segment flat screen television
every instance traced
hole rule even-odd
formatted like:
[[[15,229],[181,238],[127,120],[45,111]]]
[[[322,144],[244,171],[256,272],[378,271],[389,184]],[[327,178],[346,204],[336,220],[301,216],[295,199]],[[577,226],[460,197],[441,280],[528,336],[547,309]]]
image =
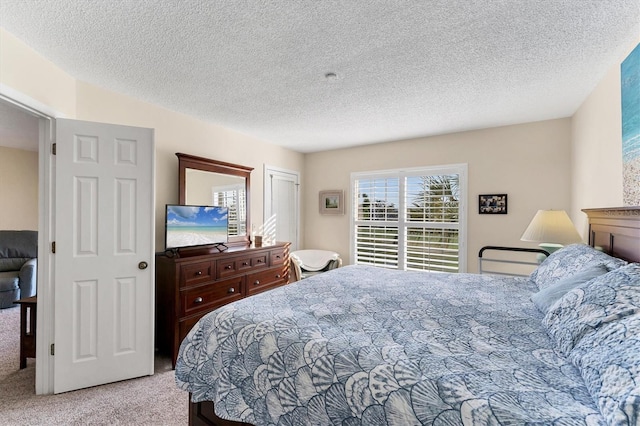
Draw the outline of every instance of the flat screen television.
[[[166,205],[165,226],[165,246],[167,250],[196,246],[211,245],[224,245],[228,240],[228,207],[210,206],[176,205],[170,204]]]

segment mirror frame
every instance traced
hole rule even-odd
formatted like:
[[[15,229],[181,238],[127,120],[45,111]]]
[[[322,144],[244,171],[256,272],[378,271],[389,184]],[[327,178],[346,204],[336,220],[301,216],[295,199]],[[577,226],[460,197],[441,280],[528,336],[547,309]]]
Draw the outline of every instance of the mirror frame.
[[[180,153],[175,153],[179,161],[179,203],[183,205],[186,203],[186,169],[192,169],[230,175],[241,177],[245,179],[246,203],[246,235],[229,237],[228,246],[250,245],[250,232],[251,228],[250,217],[250,175],[253,168],[236,164]]]

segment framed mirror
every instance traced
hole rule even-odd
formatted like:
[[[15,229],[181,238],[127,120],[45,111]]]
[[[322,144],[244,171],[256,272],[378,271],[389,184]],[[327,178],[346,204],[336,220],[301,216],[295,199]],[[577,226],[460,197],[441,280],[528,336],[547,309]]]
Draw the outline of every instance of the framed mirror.
[[[227,207],[229,212],[228,217],[228,233],[230,245],[245,245],[249,243],[250,221],[250,175],[253,168],[190,155],[176,152],[179,162],[179,203],[185,205],[206,205]]]

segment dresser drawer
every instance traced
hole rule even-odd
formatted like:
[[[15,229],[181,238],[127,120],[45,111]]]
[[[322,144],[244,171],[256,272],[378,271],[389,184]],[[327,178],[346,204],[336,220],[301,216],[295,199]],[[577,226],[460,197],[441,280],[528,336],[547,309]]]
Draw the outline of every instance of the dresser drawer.
[[[260,254],[262,255],[257,255],[252,257],[251,261],[252,267],[253,269],[266,267],[268,266],[267,259],[267,254]]]
[[[214,262],[208,261],[182,265],[180,268],[181,285],[182,287],[195,285],[212,280],[213,280],[214,268]]]
[[[245,272],[250,270],[267,266],[267,254],[259,254],[246,258],[238,259],[236,262],[236,269],[240,272]]]
[[[281,267],[271,268],[267,270],[247,275],[247,294],[250,295],[275,287],[279,286],[287,282],[288,278]]]
[[[267,253],[262,254],[257,254],[252,256],[232,258],[219,261],[216,273],[216,277],[219,279],[243,273],[250,272],[258,268],[262,268],[267,266]]]
[[[278,250],[274,250],[270,251],[270,265],[273,266],[278,265],[282,265],[284,262],[286,258],[285,251],[284,249],[276,249]]]
[[[190,315],[202,311],[209,311],[215,308],[238,299],[242,299],[242,287],[244,276],[234,278],[183,290],[181,291],[180,302],[181,315]]]
[[[224,259],[217,262],[216,274],[216,278],[218,279],[234,275],[238,273],[237,270],[236,259]]]

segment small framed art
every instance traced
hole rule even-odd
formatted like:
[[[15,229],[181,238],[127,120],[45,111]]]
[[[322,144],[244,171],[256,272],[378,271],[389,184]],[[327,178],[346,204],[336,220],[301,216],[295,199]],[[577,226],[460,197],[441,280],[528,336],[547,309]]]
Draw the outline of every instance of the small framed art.
[[[507,194],[480,194],[479,197],[479,214],[507,214]]]
[[[340,215],[344,214],[344,198],[342,190],[327,190],[319,192],[319,206],[320,214],[329,215]]]

